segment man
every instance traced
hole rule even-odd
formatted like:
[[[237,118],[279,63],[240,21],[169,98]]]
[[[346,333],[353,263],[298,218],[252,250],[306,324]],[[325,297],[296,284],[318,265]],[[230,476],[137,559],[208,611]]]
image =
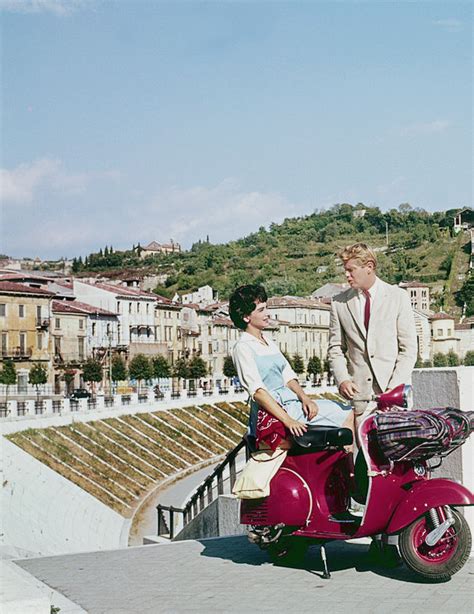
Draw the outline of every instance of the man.
[[[345,248],[339,255],[344,265],[345,272],[350,288],[332,299],[329,333],[329,360],[340,394],[351,401],[354,408],[356,428],[375,405],[367,402],[372,396],[389,390],[402,383],[410,383],[417,355],[417,340],[414,317],[408,293],[399,287],[387,284],[376,276],[377,259],[375,254],[365,243],[357,243]],[[378,545],[373,541],[369,550],[369,558],[390,567],[398,565],[401,561],[396,545]],[[354,500],[362,502],[368,485],[366,475],[367,468],[362,455],[358,455],[355,470],[359,493],[353,492]]]
[[[365,411],[370,411],[367,402],[372,396],[389,390],[402,383],[410,383],[417,355],[417,340],[414,317],[408,293],[397,286],[388,285],[376,276],[377,259],[375,254],[365,243],[357,243],[345,248],[339,255],[344,265],[345,272],[350,288],[333,298],[329,331],[329,362],[341,395],[353,402],[357,427]]]

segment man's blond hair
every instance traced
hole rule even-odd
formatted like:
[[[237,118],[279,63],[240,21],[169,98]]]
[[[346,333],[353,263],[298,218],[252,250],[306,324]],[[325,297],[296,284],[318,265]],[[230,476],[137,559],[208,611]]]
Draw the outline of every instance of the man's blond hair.
[[[367,244],[363,243],[356,243],[346,247],[340,251],[339,256],[343,263],[346,264],[350,260],[356,260],[359,265],[365,265],[369,262],[373,262],[375,269],[377,265],[377,258],[374,252]]]

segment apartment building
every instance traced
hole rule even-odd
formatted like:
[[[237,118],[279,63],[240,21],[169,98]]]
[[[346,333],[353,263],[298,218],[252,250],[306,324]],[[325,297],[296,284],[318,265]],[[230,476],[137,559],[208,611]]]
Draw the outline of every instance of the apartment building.
[[[156,338],[155,319],[155,307],[160,299],[152,293],[144,292],[139,289],[99,282],[95,283],[73,280],[73,293],[79,301],[101,308],[105,311],[117,314],[118,321],[117,330],[117,345],[128,349],[129,359],[140,353],[147,355],[153,355],[160,352],[160,344]],[[168,301],[163,297],[162,301]]]
[[[330,306],[316,299],[290,296],[283,297],[273,297],[268,300],[267,305],[272,318],[278,326],[273,337],[283,353],[290,355],[299,354],[306,363],[313,354],[323,360],[327,357],[329,333]]]
[[[25,284],[9,281],[0,281],[0,319],[1,341],[1,355],[2,361],[7,358],[14,360],[17,373],[17,387],[19,393],[26,393],[28,389],[28,380],[29,372],[34,363],[42,363],[48,371],[48,381],[52,383],[52,372],[50,368],[51,349],[50,328],[51,306],[53,294],[41,288],[33,288]]]

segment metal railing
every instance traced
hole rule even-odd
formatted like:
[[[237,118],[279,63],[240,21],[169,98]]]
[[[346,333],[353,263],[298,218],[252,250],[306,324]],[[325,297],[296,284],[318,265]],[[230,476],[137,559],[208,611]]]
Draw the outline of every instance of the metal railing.
[[[225,484],[224,472],[228,470],[229,493],[231,491],[235,483],[237,475],[236,466],[236,459],[240,451],[245,447],[246,453],[246,458],[248,461],[248,450],[245,439],[242,439],[235,448],[228,452],[224,459],[202,483],[198,486],[185,505],[184,508],[180,508],[158,504],[156,508],[158,520],[158,536],[164,536],[168,533],[169,539],[173,539],[176,525],[175,518],[176,514],[182,514],[183,518],[183,527],[187,525],[193,519],[214,500],[214,490],[216,490],[218,496],[224,493],[224,482]],[[168,512],[168,522],[167,524],[164,512]]]

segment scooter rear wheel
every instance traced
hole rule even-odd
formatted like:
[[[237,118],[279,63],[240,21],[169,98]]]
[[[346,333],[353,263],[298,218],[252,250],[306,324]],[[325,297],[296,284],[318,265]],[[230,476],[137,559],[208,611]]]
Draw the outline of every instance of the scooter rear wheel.
[[[469,557],[471,546],[471,535],[467,520],[455,510],[452,510],[455,522],[446,532],[438,543],[431,547],[425,543],[425,538],[433,528],[428,513],[417,519],[402,531],[399,538],[399,548],[402,557],[407,566],[418,575],[433,582],[442,582],[448,580],[463,567]]]

